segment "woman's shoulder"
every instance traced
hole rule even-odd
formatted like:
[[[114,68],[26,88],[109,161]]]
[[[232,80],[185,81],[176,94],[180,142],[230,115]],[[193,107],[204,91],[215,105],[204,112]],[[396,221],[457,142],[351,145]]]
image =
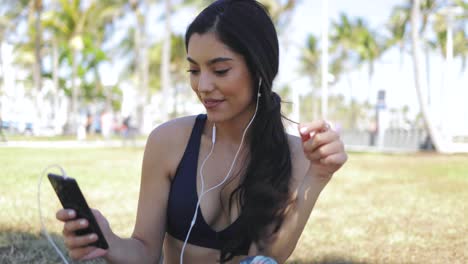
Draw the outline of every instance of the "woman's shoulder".
[[[195,115],[193,116],[187,116],[176,118],[161,124],[155,128],[153,130],[148,137],[146,145],[146,148],[154,149],[155,153],[160,153],[164,154],[167,158],[172,158],[175,154],[177,159],[184,151],[187,144],[193,127],[197,116]]]
[[[162,163],[160,165],[165,167],[168,171],[171,177],[173,176],[178,165],[182,157],[189,140],[191,132],[196,120],[197,116],[185,116],[168,121],[154,128],[148,137],[146,145],[145,155],[148,155],[149,160],[157,160]]]
[[[190,136],[191,131],[197,117],[195,114],[191,116],[187,116],[176,118],[161,124],[155,128],[153,130],[150,134],[148,138],[149,141],[156,141],[163,142],[169,144],[177,143]]]

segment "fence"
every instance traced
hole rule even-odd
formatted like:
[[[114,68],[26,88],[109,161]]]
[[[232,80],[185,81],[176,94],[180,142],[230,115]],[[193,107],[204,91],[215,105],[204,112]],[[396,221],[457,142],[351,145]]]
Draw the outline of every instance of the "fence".
[[[340,132],[343,140],[346,145],[352,147],[360,147],[364,148],[367,147],[379,149],[389,149],[405,151],[416,151],[424,149],[431,149],[431,143],[428,141],[427,134],[424,130],[420,129],[404,130],[406,129],[388,129],[384,131],[380,137],[375,133],[371,133],[370,131],[358,130],[345,130]]]

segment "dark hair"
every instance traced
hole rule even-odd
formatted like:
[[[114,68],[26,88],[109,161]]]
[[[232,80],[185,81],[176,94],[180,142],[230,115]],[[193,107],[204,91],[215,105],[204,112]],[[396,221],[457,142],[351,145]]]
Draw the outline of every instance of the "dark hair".
[[[195,33],[201,34],[209,32],[216,34],[217,38],[235,52],[243,56],[255,83],[262,77],[261,94],[257,114],[249,132],[249,157],[244,179],[240,185],[231,193],[229,206],[238,203],[233,203],[234,197],[239,197],[240,215],[238,220],[242,229],[221,251],[221,263],[241,254],[241,247],[247,241],[256,242],[276,232],[282,224],[287,207],[290,202],[289,187],[292,169],[290,153],[287,136],[282,122],[281,107],[281,98],[272,91],[272,83],[278,72],[279,56],[278,37],[273,23],[264,6],[254,0],[218,0],[202,11],[188,27],[185,37],[185,44],[187,50],[190,37]],[[256,97],[256,91],[252,94]]]

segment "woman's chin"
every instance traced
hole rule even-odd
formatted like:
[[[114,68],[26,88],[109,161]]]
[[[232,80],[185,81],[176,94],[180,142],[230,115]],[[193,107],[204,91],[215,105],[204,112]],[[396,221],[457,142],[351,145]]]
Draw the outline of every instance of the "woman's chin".
[[[221,122],[225,120],[226,118],[222,113],[213,111],[207,111],[207,119],[212,122]]]
[[[207,119],[211,122],[219,123],[232,119],[232,117],[233,117],[231,112],[225,111],[215,110],[215,111],[208,109],[206,109]]]

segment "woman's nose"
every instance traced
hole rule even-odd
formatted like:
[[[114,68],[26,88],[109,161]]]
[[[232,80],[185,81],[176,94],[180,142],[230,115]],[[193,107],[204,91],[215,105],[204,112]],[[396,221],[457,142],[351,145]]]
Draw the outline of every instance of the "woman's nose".
[[[199,77],[198,84],[198,91],[203,92],[211,92],[214,88],[213,80],[212,79],[209,75],[210,74],[203,74],[201,73]]]

